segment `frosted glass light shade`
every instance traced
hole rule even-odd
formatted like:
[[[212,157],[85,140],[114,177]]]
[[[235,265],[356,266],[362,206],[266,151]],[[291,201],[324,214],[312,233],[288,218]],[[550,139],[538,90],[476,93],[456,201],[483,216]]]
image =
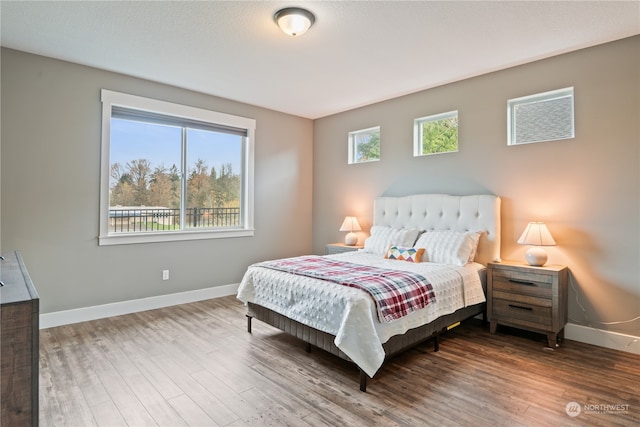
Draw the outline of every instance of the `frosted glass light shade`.
[[[312,26],[315,21],[315,16],[310,11],[300,8],[293,7],[282,9],[275,13],[274,20],[283,32],[293,37],[298,36],[303,34]]]
[[[340,227],[340,231],[349,231],[345,238],[345,245],[352,246],[356,244],[358,239],[356,233],[353,231],[362,231],[358,221],[356,217],[351,216],[347,216],[344,220],[342,226]]]
[[[526,253],[525,258],[530,265],[535,266],[543,266],[546,262],[548,258],[545,250],[540,246],[554,246],[556,243],[546,225],[544,222],[530,222],[527,226],[517,242],[518,244],[533,245]]]

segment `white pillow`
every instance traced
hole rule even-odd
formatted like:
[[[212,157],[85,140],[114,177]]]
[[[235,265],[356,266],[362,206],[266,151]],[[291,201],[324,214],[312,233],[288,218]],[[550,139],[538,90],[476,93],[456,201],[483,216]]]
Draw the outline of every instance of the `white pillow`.
[[[430,231],[427,231],[420,236],[414,247],[425,249],[422,260],[425,262],[429,262],[458,265],[463,266],[470,262],[475,255],[481,232]]]
[[[401,229],[384,226],[372,226],[370,232],[371,236],[367,238],[364,243],[364,251],[378,254],[385,255],[390,246],[412,247],[421,231],[417,229]]]
[[[474,262],[477,252],[477,250],[480,238],[485,232],[483,231],[479,231],[475,232],[468,232],[465,234],[469,234],[474,239],[472,251],[468,260],[468,262]]]

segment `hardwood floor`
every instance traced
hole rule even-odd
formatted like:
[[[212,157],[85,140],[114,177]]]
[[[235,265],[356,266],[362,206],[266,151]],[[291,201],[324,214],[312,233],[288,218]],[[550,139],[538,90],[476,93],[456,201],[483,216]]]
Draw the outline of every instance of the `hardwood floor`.
[[[489,334],[488,327],[474,319],[448,332],[442,339],[439,353],[434,353],[430,341],[388,361],[369,384],[367,393],[360,393],[356,366],[316,349],[306,354],[305,344],[261,322],[253,321],[253,334],[246,333],[245,308],[234,296],[42,330],[40,346],[40,426],[263,426],[453,426],[638,425],[640,421],[640,356],[566,340],[558,350],[544,349],[546,337],[501,327],[495,335]],[[574,401],[581,412],[573,418],[567,415],[566,407]]]

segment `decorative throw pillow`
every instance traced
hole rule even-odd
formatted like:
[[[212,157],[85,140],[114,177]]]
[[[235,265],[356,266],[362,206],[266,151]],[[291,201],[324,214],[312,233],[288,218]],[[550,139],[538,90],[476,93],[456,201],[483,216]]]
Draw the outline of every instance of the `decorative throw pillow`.
[[[417,229],[401,229],[384,226],[372,226],[370,232],[371,236],[367,238],[364,243],[364,251],[381,255],[385,254],[390,245],[395,245],[405,247],[413,247],[416,240],[421,231]]]
[[[428,231],[422,234],[414,246],[418,248],[424,248],[425,250],[422,260],[436,263],[452,264],[462,266],[473,260],[470,258],[475,255],[481,232],[430,231]]]
[[[421,262],[422,256],[425,250],[424,248],[407,248],[391,245],[385,255],[385,259],[400,260],[411,262]]]

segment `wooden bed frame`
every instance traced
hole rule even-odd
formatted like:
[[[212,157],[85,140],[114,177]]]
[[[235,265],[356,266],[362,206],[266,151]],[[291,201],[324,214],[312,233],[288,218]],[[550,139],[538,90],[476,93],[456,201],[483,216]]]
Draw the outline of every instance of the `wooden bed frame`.
[[[485,264],[491,261],[500,259],[500,198],[492,195],[458,196],[431,194],[424,194],[401,197],[382,197],[374,201],[374,225],[381,225],[429,230],[449,230],[460,231],[487,230],[480,238],[475,262]],[[439,334],[449,329],[450,326],[479,314],[486,320],[486,303],[482,303],[460,309],[453,313],[440,317],[429,323],[392,337],[383,346],[385,353],[385,360],[434,337],[434,352],[439,350]],[[247,305],[247,329],[251,334],[251,322],[253,318],[260,320],[306,342],[308,352],[313,345],[345,360],[352,360],[334,344],[335,336],[308,326],[250,301]],[[367,374],[360,368],[360,390],[366,392]],[[483,269],[481,276],[483,287],[486,293],[486,273]]]

